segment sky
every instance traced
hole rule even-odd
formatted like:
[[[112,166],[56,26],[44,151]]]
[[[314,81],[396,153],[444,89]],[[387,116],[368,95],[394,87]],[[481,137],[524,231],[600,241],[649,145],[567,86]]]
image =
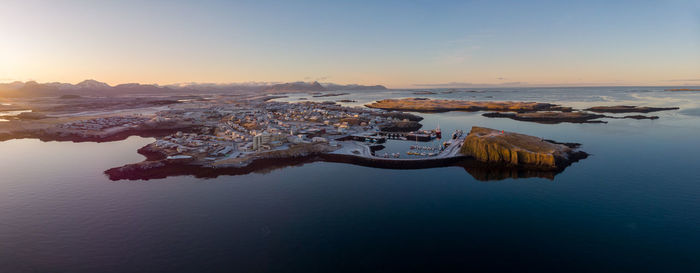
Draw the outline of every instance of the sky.
[[[64,1],[0,0],[0,82],[35,80],[41,82],[79,82],[85,79],[93,79],[113,84],[132,82],[166,84],[193,82],[214,83],[311,81],[366,84],[382,84],[392,88],[412,88],[485,86],[700,85],[700,1],[643,1],[340,1]]]

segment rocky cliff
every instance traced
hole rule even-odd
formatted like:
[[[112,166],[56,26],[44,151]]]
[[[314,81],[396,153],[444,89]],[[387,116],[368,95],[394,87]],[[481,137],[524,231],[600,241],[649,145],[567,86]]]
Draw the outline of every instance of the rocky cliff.
[[[472,127],[471,131],[466,138],[461,149],[462,153],[483,162],[500,163],[507,165],[522,166],[539,170],[561,170],[572,163],[581,159],[587,157],[587,153],[576,150],[577,144],[564,144],[546,140],[532,136],[480,127]]]

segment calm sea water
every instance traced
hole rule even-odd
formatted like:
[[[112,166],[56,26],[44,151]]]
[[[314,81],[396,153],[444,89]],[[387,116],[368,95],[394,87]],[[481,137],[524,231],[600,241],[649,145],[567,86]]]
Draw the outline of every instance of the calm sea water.
[[[660,88],[641,87],[637,88],[568,88],[481,90],[477,92],[429,95],[414,95],[409,91],[363,92],[321,100],[354,99],[357,105],[386,97],[436,97],[490,100],[525,100],[555,102],[578,107],[623,104],[658,106],[681,106],[681,110],[656,113],[660,120],[609,120],[609,124],[567,124],[547,125],[481,117],[479,113],[423,114],[425,129],[439,125],[446,132],[475,125],[530,134],[561,141],[583,143],[582,149],[593,155],[558,174],[554,179],[524,178],[480,182],[459,166],[417,170],[389,170],[343,164],[319,162],[243,175],[203,179],[181,176],[145,181],[108,181],[103,170],[144,159],[135,150],[154,139],[135,137],[112,143],[43,142],[36,140],[15,140],[0,142],[0,272],[219,272],[440,271],[447,269],[490,271],[621,272],[700,272],[700,249],[700,93],[669,93]],[[291,101],[312,96],[303,94],[284,99]]]

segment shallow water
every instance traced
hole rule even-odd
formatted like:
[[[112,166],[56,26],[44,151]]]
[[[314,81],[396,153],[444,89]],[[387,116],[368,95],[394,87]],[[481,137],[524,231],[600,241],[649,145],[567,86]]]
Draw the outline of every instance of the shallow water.
[[[700,94],[662,92],[663,88],[642,87],[638,88],[588,88],[492,90],[487,93],[440,94],[435,96],[483,99],[491,95],[497,100],[530,100],[556,102],[577,107],[621,104],[682,107],[680,111],[658,112],[659,120],[608,120],[609,124],[541,124],[480,117],[480,113],[453,112],[424,115],[424,128],[431,129],[439,124],[445,133],[477,125],[529,134],[565,142],[578,142],[592,156],[574,164],[551,180],[543,178],[510,178],[482,183],[460,166],[415,170],[390,170],[336,163],[318,162],[238,176],[221,176],[211,179],[178,176],[146,181],[109,181],[102,171],[144,159],[135,150],[154,139],[133,137],[123,141],[104,143],[41,142],[37,140],[15,140],[0,142],[0,272],[197,272],[216,271],[259,272],[398,271],[421,270],[439,271],[446,268],[523,271],[576,271],[697,272],[700,268],[700,173],[698,169],[700,118],[692,109],[700,109]],[[428,97],[405,91],[388,91],[384,94],[362,93],[331,99],[358,99],[358,105],[384,97]]]
[[[27,112],[31,112],[33,110],[17,110],[13,111],[0,111],[0,122],[8,122],[9,120],[2,117],[11,116],[15,116],[21,113]]]

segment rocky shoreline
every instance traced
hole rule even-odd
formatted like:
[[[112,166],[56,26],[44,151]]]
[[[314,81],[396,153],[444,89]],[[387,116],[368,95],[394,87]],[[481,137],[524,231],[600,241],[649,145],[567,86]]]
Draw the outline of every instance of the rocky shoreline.
[[[239,175],[253,173],[264,173],[268,171],[315,162],[325,162],[349,164],[368,167],[387,169],[420,169],[451,166],[456,165],[465,160],[472,160],[465,157],[453,158],[446,160],[418,161],[403,161],[399,162],[378,158],[374,159],[350,155],[337,154],[324,152],[313,152],[284,158],[270,157],[255,157],[237,164],[214,165],[200,164],[191,160],[168,160],[164,158],[157,157],[137,163],[109,169],[104,172],[112,181],[125,180],[144,180],[165,178],[170,176],[187,175],[192,175],[199,178],[208,177],[216,177],[222,175]],[[144,151],[140,148],[139,153],[145,156]]]

